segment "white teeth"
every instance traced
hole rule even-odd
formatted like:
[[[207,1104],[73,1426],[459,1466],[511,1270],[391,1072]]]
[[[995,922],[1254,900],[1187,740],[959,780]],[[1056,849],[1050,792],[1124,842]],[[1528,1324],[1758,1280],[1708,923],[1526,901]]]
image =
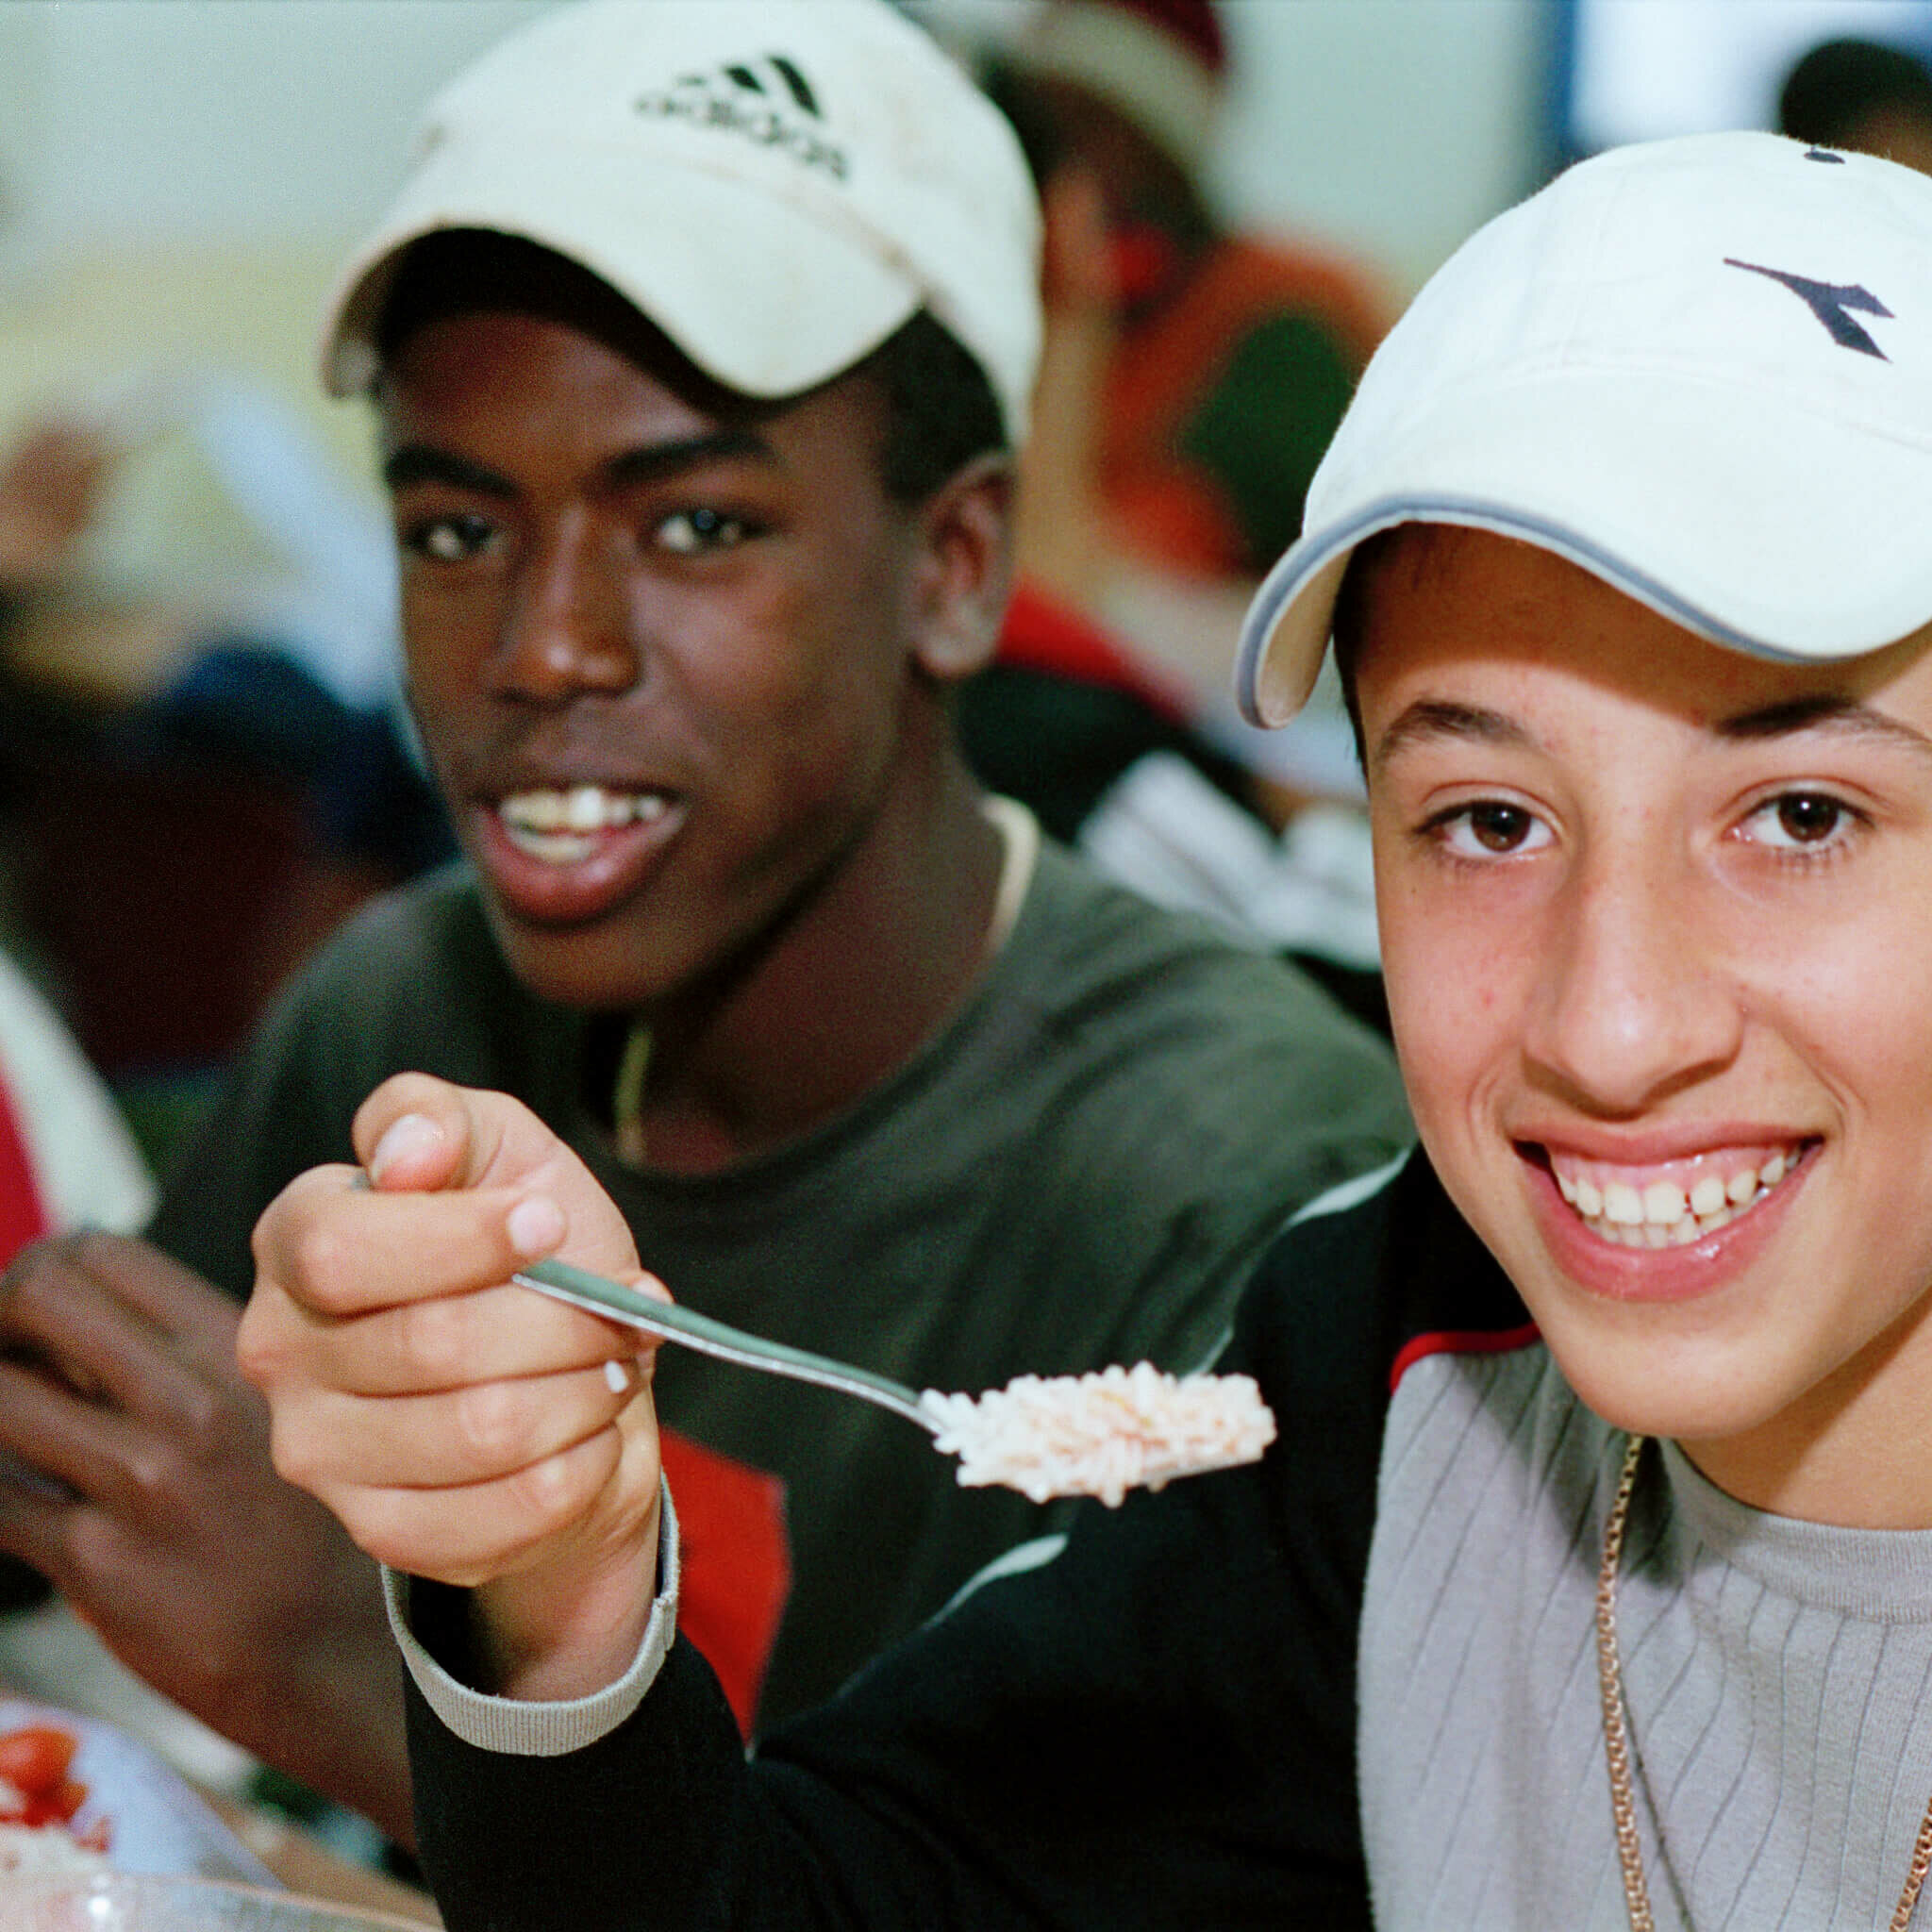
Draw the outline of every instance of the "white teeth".
[[[1640,1225],[1644,1219],[1642,1199],[1635,1188],[1624,1183],[1610,1182],[1603,1190],[1603,1215],[1612,1224]]]
[[[1653,1248],[1686,1244],[1726,1225],[1785,1178],[1796,1163],[1789,1152],[1779,1152],[1756,1168],[1745,1167],[1726,1179],[1712,1172],[1701,1174],[1688,1191],[1675,1182],[1660,1179],[1641,1186],[1623,1180],[1593,1181],[1583,1174],[1553,1172],[1562,1196],[1599,1237],[1619,1245]]]
[[[1667,1181],[1658,1181],[1648,1185],[1642,1191],[1643,1219],[1649,1224],[1670,1227],[1685,1217],[1688,1210],[1687,1198],[1682,1189]]]
[[[659,818],[670,808],[666,797],[655,792],[623,792],[587,782],[568,789],[535,789],[505,796],[498,804],[498,815],[512,843],[526,854],[554,864],[578,863],[596,850],[596,834]]]
[[[589,858],[597,850],[594,837],[579,834],[533,832],[509,824],[506,828],[510,842],[527,856],[554,864],[575,864]]]
[[[1690,1211],[1701,1219],[1713,1216],[1725,1206],[1727,1195],[1724,1182],[1714,1174],[1707,1174],[1699,1179],[1690,1191],[1688,1203]]]

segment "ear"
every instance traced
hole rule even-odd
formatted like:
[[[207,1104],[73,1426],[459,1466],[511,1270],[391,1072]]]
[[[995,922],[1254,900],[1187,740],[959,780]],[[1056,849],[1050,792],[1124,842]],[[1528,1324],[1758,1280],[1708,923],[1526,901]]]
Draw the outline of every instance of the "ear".
[[[956,683],[983,668],[994,656],[1011,586],[1015,475],[1010,458],[990,452],[966,462],[914,512],[917,553],[909,580],[911,606],[908,634],[914,661],[928,676],[941,683]]]

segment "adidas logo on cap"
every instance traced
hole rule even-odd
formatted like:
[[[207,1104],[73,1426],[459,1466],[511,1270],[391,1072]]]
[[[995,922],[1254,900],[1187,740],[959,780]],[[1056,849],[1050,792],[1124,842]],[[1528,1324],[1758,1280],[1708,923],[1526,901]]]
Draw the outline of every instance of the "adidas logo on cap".
[[[671,87],[642,95],[634,104],[638,113],[738,133],[762,145],[784,149],[805,165],[821,169],[841,181],[847,176],[846,152],[811,124],[824,121],[814,92],[796,61],[776,53],[723,64],[706,72],[680,76]]]

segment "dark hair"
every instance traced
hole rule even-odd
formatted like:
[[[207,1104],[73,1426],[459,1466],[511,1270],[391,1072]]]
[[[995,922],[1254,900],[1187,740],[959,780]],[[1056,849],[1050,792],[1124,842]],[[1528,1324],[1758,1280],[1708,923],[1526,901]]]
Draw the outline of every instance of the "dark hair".
[[[972,458],[1008,448],[1000,408],[980,363],[939,321],[921,309],[851,372],[867,375],[881,387],[887,403],[887,432],[879,464],[886,494],[902,505],[921,503]]]
[[[693,405],[721,417],[753,421],[787,407],[795,398],[758,399],[730,389],[699,368],[633,303],[582,264],[526,240],[488,230],[451,229],[425,236],[407,248],[383,298],[374,335],[378,357],[386,366],[412,335],[431,322],[468,312],[511,309],[552,319],[587,332],[646,365]],[[945,327],[923,309],[835,381],[860,374],[877,385],[885,399],[888,423],[878,463],[882,486],[893,502],[921,503],[971,458],[1008,447],[999,406],[981,365]]]
[[[1901,48],[1860,39],[1843,38],[1822,42],[1801,58],[1785,80],[1778,101],[1778,125],[1783,133],[1819,147],[1852,146],[1860,123],[1873,113],[1889,108],[1902,109],[1932,122],[1932,75],[1924,62]]]
[[[1366,769],[1365,742],[1357,693],[1357,668],[1367,639],[1367,608],[1372,585],[1398,564],[1407,571],[1412,585],[1425,586],[1444,568],[1457,534],[1456,526],[1422,521],[1403,522],[1374,533],[1356,546],[1346,565],[1331,616],[1331,646],[1359,763]]]

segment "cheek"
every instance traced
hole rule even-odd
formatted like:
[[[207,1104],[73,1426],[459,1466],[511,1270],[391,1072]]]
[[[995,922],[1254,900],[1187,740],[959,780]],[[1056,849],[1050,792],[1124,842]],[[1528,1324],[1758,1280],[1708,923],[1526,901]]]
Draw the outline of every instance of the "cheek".
[[[733,604],[724,622],[716,605],[695,598],[670,621],[679,707],[709,745],[721,770],[730,773],[733,792],[743,800],[777,793],[791,811],[821,798],[867,786],[891,745],[905,665],[890,624],[865,622],[850,594],[830,597],[811,583],[766,585]]]
[[[1533,969],[1539,949],[1534,930],[1524,930],[1525,907],[1496,907],[1492,894],[1466,891],[1435,876],[1419,879],[1399,862],[1386,865],[1378,848],[1378,903],[1384,971],[1396,1049],[1419,1129],[1432,1146],[1471,1119],[1481,1097],[1502,1072],[1514,1064],[1535,991]]]
[[[435,715],[463,702],[474,694],[497,625],[495,599],[476,586],[459,591],[414,584],[406,571],[399,602],[400,633],[404,641],[404,673],[412,701],[419,710],[419,724],[433,724]]]

